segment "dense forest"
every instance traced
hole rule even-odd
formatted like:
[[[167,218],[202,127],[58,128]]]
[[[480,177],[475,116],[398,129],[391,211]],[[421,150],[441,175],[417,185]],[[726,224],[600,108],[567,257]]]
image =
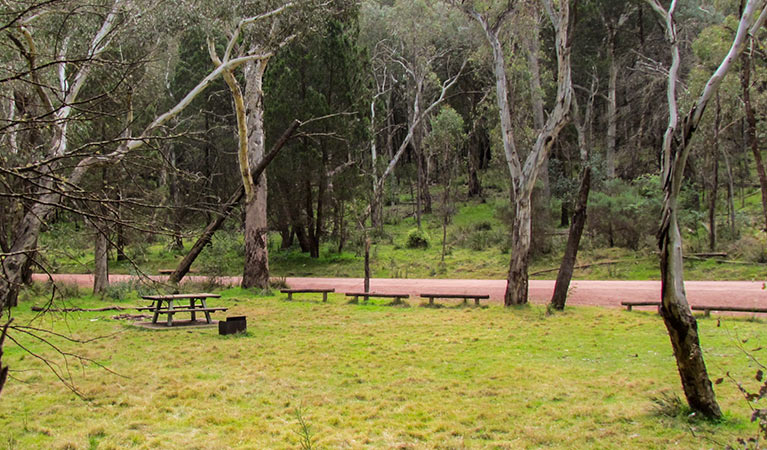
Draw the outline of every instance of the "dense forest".
[[[363,0],[246,1],[164,0],[13,0],[0,3],[0,260],[0,307],[11,308],[33,272],[58,272],[71,258],[96,275],[95,291],[103,291],[116,260],[143,274],[148,246],[156,242],[173,255],[171,280],[180,282],[200,254],[235,250],[243,287],[268,287],[271,259],[298,252],[313,260],[346,254],[369,265],[371,246],[392,241],[392,225],[406,234],[405,247],[437,247],[443,265],[455,247],[493,247],[503,255],[508,282],[505,305],[526,304],[530,263],[538,258],[561,261],[552,306],[562,310],[582,238],[593,248],[619,248],[652,254],[663,286],[663,315],[677,355],[700,354],[695,324],[684,297],[682,253],[729,254],[745,262],[767,263],[767,177],[763,161],[767,88],[767,61],[764,48],[765,1],[648,0],[512,1]],[[679,365],[691,407],[712,416],[720,415],[702,364]],[[491,219],[462,228],[452,222],[466,205],[489,205]],[[68,243],[85,240],[78,255]]]

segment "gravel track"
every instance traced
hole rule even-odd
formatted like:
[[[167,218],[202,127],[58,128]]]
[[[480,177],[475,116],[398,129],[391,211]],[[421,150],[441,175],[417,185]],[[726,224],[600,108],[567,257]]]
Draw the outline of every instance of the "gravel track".
[[[620,307],[620,301],[656,301],[660,299],[660,281],[604,281],[584,280],[571,282],[568,304],[611,307]],[[406,293],[415,298],[422,293],[456,293],[489,294],[491,302],[502,303],[506,280],[411,279],[377,279],[371,279],[371,292],[382,293]],[[689,281],[684,284],[690,305],[705,305],[767,307],[767,290],[763,290],[763,282],[751,281]],[[363,290],[363,280],[359,278],[303,278],[287,277],[286,282],[292,288],[334,288],[336,292],[342,293]],[[545,304],[549,301],[554,289],[555,280],[530,280],[529,294],[531,303]],[[93,280],[92,275],[58,274],[53,276],[57,282],[75,283],[81,286],[92,286]],[[241,277],[225,277],[220,280],[223,284],[238,285]],[[110,282],[129,281],[130,275],[110,275]],[[207,277],[189,276],[186,281],[204,281]],[[32,278],[39,281],[48,280],[46,275],[36,274]],[[152,276],[155,281],[167,280],[167,276]]]

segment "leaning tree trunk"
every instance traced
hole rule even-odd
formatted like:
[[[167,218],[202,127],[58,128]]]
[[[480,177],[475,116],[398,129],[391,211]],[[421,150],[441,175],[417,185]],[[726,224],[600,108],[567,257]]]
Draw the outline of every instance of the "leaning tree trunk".
[[[675,201],[667,196],[664,207],[668,218],[659,231],[659,243],[661,254],[662,296],[661,314],[669,334],[686,398],[690,407],[708,417],[719,418],[722,414],[716,399],[712,384],[709,379],[699,340],[697,322],[692,313],[686,298],[683,275],[682,241],[677,221]]]
[[[231,214],[245,194],[244,186],[242,184],[230,197],[216,216],[208,225],[187,254],[182,260],[169,278],[169,282],[178,284],[189,271],[193,263],[205,247],[211,240],[214,233],[221,227],[224,222]],[[295,131],[301,124],[298,120],[294,120],[274,144],[267,155],[261,161],[251,175],[254,179],[258,179],[268,165],[276,157]]]
[[[554,309],[563,310],[567,299],[567,294],[572,277],[579,247],[580,242],[587,217],[587,205],[590,188],[591,170],[587,165],[583,170],[576,207],[569,230],[565,252],[560,267],[556,281],[553,295],[550,304]]]
[[[709,79],[697,100],[679,127],[677,100],[678,75],[681,59],[674,15],[676,2],[667,10],[656,0],[648,0],[649,5],[663,18],[667,39],[670,45],[672,63],[668,73],[667,97],[669,112],[668,126],[663,138],[663,186],[664,200],[658,236],[661,264],[662,295],[661,312],[669,334],[682,384],[689,406],[707,417],[717,419],[722,416],[706,368],[698,336],[697,322],[693,316],[686,298],[684,286],[682,240],[678,224],[678,198],[684,179],[684,173],[690,149],[689,144],[700,122],[708,102],[716,92],[727,73],[742,53],[746,39],[762,26],[767,15],[767,0],[748,0],[743,10],[736,35],[728,52],[715,72]]]
[[[530,192],[518,194],[515,199],[515,214],[512,227],[512,252],[509,272],[504,299],[505,306],[528,303],[528,281],[529,251],[531,243],[531,224],[532,212]]]

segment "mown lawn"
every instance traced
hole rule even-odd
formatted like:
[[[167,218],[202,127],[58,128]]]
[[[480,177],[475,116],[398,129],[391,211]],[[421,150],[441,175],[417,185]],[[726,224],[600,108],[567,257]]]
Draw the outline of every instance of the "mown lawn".
[[[84,400],[65,388],[43,364],[11,342],[4,358],[13,367],[13,378],[0,398],[0,445],[10,448],[258,448],[301,448],[301,419],[308,427],[313,448],[717,448],[754,433],[748,406],[730,380],[717,386],[718,397],[727,417],[717,424],[687,418],[685,411],[660,414],[651,398],[682,394],[670,346],[660,318],[651,313],[594,308],[572,308],[549,317],[543,307],[423,308],[413,299],[409,308],[380,305],[349,305],[341,295],[332,296],[327,304],[308,300],[285,301],[281,296],[258,297],[233,288],[213,304],[230,306],[229,315],[247,314],[249,333],[240,337],[219,337],[216,329],[147,331],[110,318],[112,312],[73,313],[35,318],[29,307],[44,300],[27,300],[15,313],[15,324],[48,327],[84,340],[109,336],[83,345],[55,339],[61,347],[103,364],[109,372],[89,363],[82,367],[70,359],[69,371]],[[749,350],[765,345],[764,321],[726,317],[698,320],[712,378],[731,376],[753,387],[756,365],[737,347],[742,341]],[[56,357],[39,342],[16,333],[12,335],[34,352]],[[66,302],[90,307],[104,304],[89,297]],[[135,298],[121,304],[138,304]]]

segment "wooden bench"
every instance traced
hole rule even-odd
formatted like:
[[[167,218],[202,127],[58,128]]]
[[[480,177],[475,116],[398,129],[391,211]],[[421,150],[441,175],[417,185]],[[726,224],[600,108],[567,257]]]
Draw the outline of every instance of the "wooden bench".
[[[691,305],[690,307],[692,311],[703,311],[706,317],[710,316],[710,311],[738,312],[767,313],[767,307],[754,307],[732,306],[697,305]],[[627,311],[631,311],[633,306],[657,306],[659,314],[660,312],[661,302],[657,301],[623,301],[620,305],[627,307]]]
[[[474,299],[475,305],[479,306],[481,298],[482,299],[488,300],[490,296],[486,294],[482,295],[462,294],[421,294],[420,297],[429,299],[429,305],[434,305],[434,298],[451,299],[463,299],[463,304],[467,304],[468,299]]]
[[[404,294],[400,293],[396,294],[388,294],[368,292],[353,292],[344,294],[348,297],[354,297],[351,301],[353,303],[358,303],[359,297],[363,297],[366,303],[370,297],[379,298],[393,298],[394,300],[391,304],[399,304],[403,303],[403,300],[409,298],[409,294]]]
[[[704,315],[709,318],[711,310],[712,311],[739,312],[764,313],[767,313],[767,308],[753,307],[731,306],[722,306],[700,305],[695,305],[690,308],[695,311],[704,311]]]
[[[296,293],[322,293],[323,298],[323,302],[327,302],[327,294],[335,292],[335,289],[281,289],[280,292],[286,294],[287,294],[287,300],[292,300],[292,295]]]
[[[659,313],[660,311],[661,302],[657,301],[621,301],[621,305],[626,307],[628,311],[632,311],[632,308],[636,306],[656,306]]]

